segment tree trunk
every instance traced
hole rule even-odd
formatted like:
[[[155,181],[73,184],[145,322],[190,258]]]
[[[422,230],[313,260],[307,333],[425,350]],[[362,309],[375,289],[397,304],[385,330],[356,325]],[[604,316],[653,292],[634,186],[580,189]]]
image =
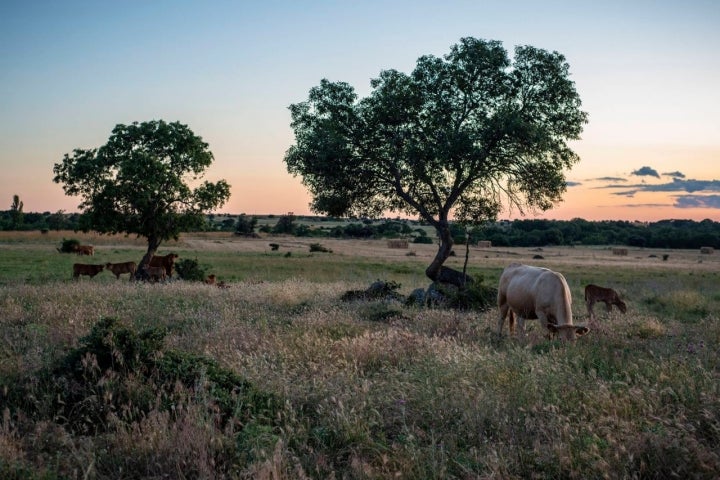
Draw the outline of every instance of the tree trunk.
[[[467,267],[469,259],[469,247],[470,235],[466,228],[466,239],[465,248],[466,246],[465,256],[462,273],[464,279],[467,279]]]
[[[437,254],[426,271],[426,276],[435,282],[450,284],[462,288],[468,283],[472,283],[473,279],[462,272],[443,266],[444,262],[449,258],[454,244],[448,222],[442,220],[437,228],[440,243]]]
[[[142,266],[149,264],[151,260],[159,248],[160,242],[157,238],[153,237],[148,237],[147,241],[148,245],[148,249],[142,258],[139,264],[135,274],[135,278],[139,280],[148,280],[148,276]]]

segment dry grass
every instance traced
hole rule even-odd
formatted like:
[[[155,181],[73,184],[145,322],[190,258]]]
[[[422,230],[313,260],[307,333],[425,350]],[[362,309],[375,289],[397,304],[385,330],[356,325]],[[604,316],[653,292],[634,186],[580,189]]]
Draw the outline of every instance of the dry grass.
[[[252,259],[272,281],[254,274],[232,282],[229,289],[182,282],[154,285],[109,280],[8,282],[0,286],[0,407],[4,412],[0,426],[0,474],[17,478],[314,478],[717,478],[720,471],[720,269],[710,258],[700,264],[691,252],[671,252],[667,262],[633,251],[623,260],[604,249],[544,249],[545,261],[531,261],[532,250],[494,248],[471,257],[474,271],[492,284],[509,261],[541,264],[564,272],[573,290],[575,316],[581,323],[586,318],[581,298],[582,284],[592,281],[619,289],[629,303],[628,315],[602,312],[591,333],[572,346],[547,341],[535,322],[528,322],[527,337],[497,339],[495,309],[484,313],[412,308],[385,302],[340,302],[343,291],[364,287],[384,267],[406,282],[419,282],[435,246],[412,245],[418,256],[410,258],[380,242],[322,241],[334,254],[303,257],[290,267],[282,258],[283,250],[306,255],[309,242],[280,238],[280,253],[272,257],[266,241],[211,236],[181,240],[175,247],[186,257],[195,254],[210,264],[223,257],[231,269],[237,255]],[[100,318],[110,316],[138,333],[152,327],[166,328],[165,348],[209,357],[251,383],[258,391],[278,396],[282,406],[270,422],[220,423],[216,403],[200,385],[175,387],[173,408],[164,408],[159,396],[155,406],[137,417],[122,416],[134,408],[127,400],[101,420],[106,429],[94,435],[73,432],[67,419],[35,416],[8,397],[18,377],[47,405],[32,384],[41,384],[43,369],[59,363]],[[101,374],[90,387],[106,397],[121,380]],[[122,391],[144,392],[141,377],[129,375]],[[43,245],[22,247],[34,253]],[[404,283],[405,291],[421,285]],[[119,244],[121,251],[138,246]]]

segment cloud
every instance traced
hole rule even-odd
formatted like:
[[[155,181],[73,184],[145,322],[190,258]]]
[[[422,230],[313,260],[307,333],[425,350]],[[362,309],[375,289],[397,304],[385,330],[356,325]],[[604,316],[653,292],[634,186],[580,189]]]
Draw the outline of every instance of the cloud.
[[[623,196],[625,196],[631,198],[636,194],[638,190],[627,190],[629,191],[617,192],[613,192],[612,195]]]
[[[648,166],[643,166],[643,167],[639,169],[632,172],[631,175],[642,176],[652,176],[658,178],[660,178],[660,176],[656,170]]]
[[[666,172],[661,175],[677,178],[684,179],[686,176],[682,173],[678,171],[674,171],[676,172]]]
[[[659,192],[684,191],[690,193],[705,191],[720,191],[720,180],[697,180],[691,179],[685,180],[674,177],[672,182],[668,183],[652,185],[643,185],[642,191]]]
[[[720,192],[720,180],[699,180],[691,179],[685,180],[677,178],[673,178],[671,182],[656,184],[651,184],[643,183],[632,185],[624,185],[612,184],[594,188],[601,189],[628,189],[633,193],[640,192],[685,192],[689,193],[704,192]],[[628,192],[619,192],[615,195],[624,195]]]
[[[619,177],[598,177],[600,178],[590,179],[596,181],[619,182],[625,182],[628,180],[627,179]]]
[[[720,209],[720,195],[684,195],[682,196],[677,196],[674,206],[678,208],[703,208]]]
[[[674,206],[671,204],[650,203],[642,204],[638,204],[627,204],[621,205],[622,207],[635,208],[654,208],[665,207]]]
[[[580,182],[571,181],[567,181],[566,184],[567,187],[574,187],[582,185],[582,183]]]

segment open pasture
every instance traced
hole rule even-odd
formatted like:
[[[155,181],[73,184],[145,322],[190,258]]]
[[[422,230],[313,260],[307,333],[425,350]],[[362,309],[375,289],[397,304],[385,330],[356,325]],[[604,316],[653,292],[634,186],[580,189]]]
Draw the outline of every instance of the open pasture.
[[[572,346],[547,340],[531,320],[524,338],[496,337],[497,309],[481,312],[407,308],[397,303],[339,301],[345,290],[364,288],[375,279],[400,282],[403,295],[429,284],[423,272],[436,250],[434,245],[410,245],[408,249],[390,249],[385,241],[357,241],[279,237],[245,239],[226,234],[192,234],[160,247],[160,254],[172,252],[197,261],[231,288],[223,289],[197,283],[136,284],[104,272],[92,279],[70,280],[72,263],[138,262],[144,250],[142,239],[76,234],[72,232],[21,235],[4,232],[0,241],[0,478],[118,478],[173,477],[206,478],[718,478],[720,466],[720,254],[701,255],[699,251],[657,251],[633,249],[621,258],[605,247],[522,249],[470,247],[469,273],[495,286],[503,267],[514,261],[552,268],[565,274],[572,291],[575,323],[587,323],[581,289],[590,282],[617,289],[628,304],[627,315],[596,305],[598,325]],[[64,362],[102,318],[111,318],[137,334],[160,327],[165,333],[161,352],[167,360],[178,352],[205,357],[248,381],[259,393],[252,399],[236,397],[236,410],[267,394],[279,400],[272,415],[251,414],[232,424],[219,421],[223,396],[210,388],[210,369],[194,383],[164,394],[156,374],[141,380],[144,369],[93,371],[91,357],[82,357],[84,387],[89,393],[71,407],[57,402],[60,381],[47,373]],[[61,238],[74,238],[97,247],[93,257],[57,253]],[[447,265],[462,269],[465,247],[459,245]],[[108,337],[116,363],[130,363],[121,347]],[[75,417],[91,416],[94,429],[79,428]],[[310,253],[309,244],[320,243],[333,253]]]

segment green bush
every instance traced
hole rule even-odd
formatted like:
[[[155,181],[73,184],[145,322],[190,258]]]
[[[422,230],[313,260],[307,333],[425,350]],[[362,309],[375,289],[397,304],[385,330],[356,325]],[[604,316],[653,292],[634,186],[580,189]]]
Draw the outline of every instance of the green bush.
[[[325,247],[318,243],[311,243],[309,247],[309,251],[312,252],[321,252],[332,253],[332,250]]]
[[[498,289],[488,286],[482,284],[482,278],[481,278],[472,283],[468,283],[462,288],[447,287],[441,284],[435,284],[438,291],[442,293],[444,297],[444,305],[450,308],[454,308],[464,310],[470,310],[485,311],[496,306]]]
[[[418,236],[413,239],[413,243],[418,244],[431,244],[433,243],[433,239],[428,236]]]
[[[81,339],[79,347],[72,350],[52,368],[45,369],[34,377],[18,378],[9,385],[4,385],[6,405],[12,415],[26,415],[38,421],[51,420],[64,424],[72,431],[83,434],[95,434],[110,430],[118,421],[127,425],[145,418],[151,411],[172,411],[178,405],[193,403],[202,405],[220,426],[230,421],[242,424],[251,422],[270,425],[282,403],[274,395],[262,392],[231,370],[221,367],[214,359],[163,348],[165,330],[152,329],[139,333],[113,318],[104,318],[95,325],[89,335]]]
[[[180,278],[187,281],[204,281],[207,276],[204,268],[199,265],[197,259],[183,259],[175,263],[175,270]]]
[[[61,245],[58,249],[59,252],[64,253],[74,253],[80,244],[80,242],[76,239],[63,239]]]

